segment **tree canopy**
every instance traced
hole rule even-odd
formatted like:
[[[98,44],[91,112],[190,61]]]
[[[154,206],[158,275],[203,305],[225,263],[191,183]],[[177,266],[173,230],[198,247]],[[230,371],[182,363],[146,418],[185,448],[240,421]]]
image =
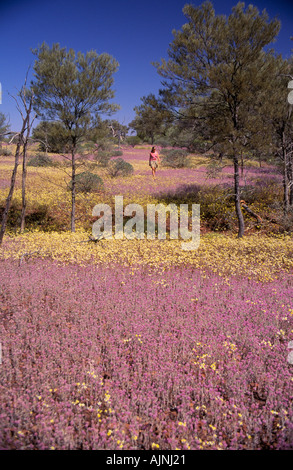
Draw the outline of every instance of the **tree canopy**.
[[[140,138],[145,139],[150,139],[153,145],[155,136],[164,133],[163,127],[166,121],[170,120],[170,113],[167,108],[163,105],[161,101],[156,98],[152,93],[148,95],[141,98],[142,104],[134,108],[136,115],[129,125],[129,127],[135,130]]]
[[[50,47],[44,42],[40,47],[33,51],[36,57],[34,68],[34,79],[31,86],[35,96],[35,103],[34,108],[43,119],[48,120],[60,121],[67,132],[71,145],[72,171],[72,197],[71,230],[75,232],[75,191],[76,169],[76,155],[77,145],[97,121],[100,114],[105,113],[109,114],[118,107],[109,101],[114,97],[113,82],[113,74],[117,71],[119,63],[107,53],[98,54],[92,50],[84,54],[80,52],[76,53],[73,49],[66,50],[57,43]]]
[[[169,59],[155,64],[159,73],[164,79],[163,84],[167,94],[178,108],[185,110],[189,116],[193,114],[201,125],[205,135],[211,142],[221,146],[234,161],[235,204],[239,227],[238,237],[244,234],[244,220],[241,212],[238,169],[240,153],[246,140],[253,134],[258,111],[261,107],[264,92],[272,74],[276,73],[274,52],[270,50],[265,52],[264,48],[275,40],[280,28],[280,22],[275,19],[270,21],[265,10],[260,14],[257,8],[251,5],[244,9],[244,3],[237,3],[228,17],[216,14],[211,2],[205,2],[200,6],[186,5],[183,11],[188,20],[179,31],[173,31],[174,38],[168,50]]]

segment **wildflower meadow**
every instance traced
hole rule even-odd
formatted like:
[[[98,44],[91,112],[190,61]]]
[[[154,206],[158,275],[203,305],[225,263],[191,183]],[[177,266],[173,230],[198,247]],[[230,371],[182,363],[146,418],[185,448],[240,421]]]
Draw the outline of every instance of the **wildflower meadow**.
[[[21,234],[17,228],[21,199],[21,171],[18,176],[7,232],[0,248],[0,333],[1,353],[0,376],[0,448],[5,450],[182,450],[289,450],[293,448],[293,366],[289,359],[289,344],[293,339],[293,237],[278,216],[278,205],[282,197],[282,180],[273,167],[252,162],[244,168],[240,181],[247,201],[262,222],[245,213],[247,231],[241,240],[236,237],[234,207],[230,197],[233,171],[229,161],[223,171],[211,176],[203,157],[191,155],[189,168],[176,169],[160,166],[154,181],[148,163],[149,145],[133,147],[123,147],[123,158],[134,167],[131,175],[113,178],[89,161],[90,168],[104,180],[102,190],[77,195],[76,233],[69,231],[70,193],[64,181],[69,181],[59,160],[51,167],[28,167],[26,228]],[[164,239],[135,239],[91,240],[93,206],[99,203],[113,204],[114,195],[123,195],[125,204],[139,203],[144,209],[148,203],[197,203],[201,207],[200,244],[196,250],[183,251],[180,240]],[[4,156],[0,162],[0,203],[3,208],[9,187],[13,156]]]

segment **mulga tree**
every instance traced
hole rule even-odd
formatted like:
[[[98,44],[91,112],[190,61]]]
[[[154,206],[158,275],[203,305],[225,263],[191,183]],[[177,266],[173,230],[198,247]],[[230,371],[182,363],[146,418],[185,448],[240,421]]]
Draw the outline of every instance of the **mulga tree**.
[[[257,8],[251,5],[244,10],[245,4],[239,3],[235,6],[229,16],[216,15],[211,2],[206,2],[199,6],[185,5],[183,12],[188,20],[180,31],[173,31],[174,37],[168,51],[169,59],[155,64],[160,75],[164,78],[163,85],[177,95],[181,106],[201,109],[199,114],[205,123],[204,129],[211,141],[217,141],[232,159],[234,167],[234,198],[238,224],[238,237],[243,237],[245,226],[241,206],[239,164],[244,143],[252,128],[256,113],[250,117],[248,110],[252,107],[261,106],[257,98],[266,86],[269,78],[269,58],[273,55],[272,51],[264,52],[264,48],[274,40],[279,32],[280,24],[276,19],[270,21],[265,10],[260,14]]]
[[[286,98],[288,92],[286,88],[288,81],[284,76],[280,76],[278,82],[276,82],[276,89],[275,94],[277,101],[275,111],[271,117],[271,121],[273,128],[273,147],[275,155],[281,163],[283,178],[283,205],[284,213],[288,214],[289,207],[293,207],[293,118],[292,111]]]
[[[22,120],[22,126],[20,132],[15,134],[13,138],[16,142],[16,149],[14,157],[14,166],[11,178],[10,186],[3,213],[0,231],[0,245],[2,244],[7,224],[9,211],[10,209],[15,187],[17,172],[20,161],[20,157],[22,156],[23,163],[22,168],[22,200],[21,223],[21,231],[23,231],[24,227],[26,204],[26,177],[27,147],[28,141],[35,116],[32,117],[34,97],[32,91],[26,87],[26,80],[25,83],[18,94],[18,98],[14,97],[18,111],[20,112]]]
[[[110,113],[118,107],[109,101],[114,97],[113,84],[113,74],[117,71],[119,63],[107,53],[98,54],[92,50],[84,54],[80,52],[76,53],[73,49],[66,50],[56,43],[51,48],[44,42],[40,47],[33,51],[36,57],[34,68],[34,79],[31,84],[35,94],[35,109],[43,119],[61,122],[66,130],[70,145],[71,171],[71,231],[75,233],[76,189],[76,170],[77,148],[96,121],[98,115]]]
[[[1,111],[0,114],[0,151],[2,147],[2,142],[8,133],[10,126],[6,116]]]
[[[68,134],[62,122],[46,121],[42,121],[32,130],[32,138],[34,141],[39,143],[40,150],[46,153],[50,152],[55,153],[61,153],[66,152],[66,147],[68,146],[69,142]]]
[[[293,70],[292,65],[289,60],[285,60],[280,56],[271,59],[271,68],[266,88],[258,98],[262,103],[262,107],[256,107],[257,111],[251,107],[250,112],[250,117],[256,114],[253,120],[253,128],[250,133],[250,139],[248,139],[248,148],[253,152],[276,159],[278,165],[281,169],[283,180],[283,209],[285,214],[287,214],[289,207],[293,205],[293,116],[287,98],[289,90],[287,87]]]
[[[143,139],[150,139],[152,146],[156,135],[164,134],[166,128],[165,127],[166,122],[170,119],[170,113],[164,105],[161,100],[157,99],[153,93],[148,95],[141,98],[142,104],[133,108],[136,114],[133,120],[129,123],[129,127],[133,129],[137,132],[137,135]]]

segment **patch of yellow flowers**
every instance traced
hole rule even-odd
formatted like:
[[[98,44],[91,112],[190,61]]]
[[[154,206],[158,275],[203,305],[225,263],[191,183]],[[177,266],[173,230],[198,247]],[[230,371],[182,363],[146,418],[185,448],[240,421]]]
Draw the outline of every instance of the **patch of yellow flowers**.
[[[19,235],[11,234],[6,235],[0,249],[0,258],[5,259],[12,259],[19,260],[25,256],[31,258],[48,258],[63,263],[78,263],[85,266],[90,263],[97,264],[101,263],[110,265],[117,262],[127,266],[139,265],[158,267],[165,269],[172,266],[188,265],[224,276],[243,275],[262,281],[271,281],[277,278],[280,271],[291,274],[293,266],[293,241],[288,235],[281,238],[267,237],[256,235],[248,236],[241,239],[225,235],[205,235],[201,237],[199,248],[195,250],[187,251],[182,250],[182,240],[139,240],[135,239],[109,240],[103,239],[96,243],[88,242],[89,233],[81,229],[74,233],[68,232],[44,232],[36,230]]]

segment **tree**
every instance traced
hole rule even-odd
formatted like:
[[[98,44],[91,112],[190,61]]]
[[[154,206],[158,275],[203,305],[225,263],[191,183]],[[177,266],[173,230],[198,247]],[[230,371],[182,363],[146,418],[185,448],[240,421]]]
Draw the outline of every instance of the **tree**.
[[[109,102],[114,96],[114,91],[112,90],[113,76],[118,67],[118,62],[108,54],[104,53],[99,55],[93,50],[84,54],[80,52],[76,53],[73,49],[60,48],[60,44],[53,44],[52,49],[45,43],[33,51],[37,58],[34,65],[35,79],[32,84],[36,99],[35,110],[45,119],[61,122],[66,130],[70,141],[71,173],[72,188],[71,193],[72,204],[71,211],[71,231],[75,232],[76,167],[77,147],[92,127],[100,113],[110,113],[118,107]]]
[[[39,143],[40,150],[46,153],[50,152],[55,153],[61,153],[66,152],[66,146],[67,148],[70,142],[68,132],[62,122],[46,121],[42,121],[32,130],[32,139]]]
[[[252,119],[253,124],[247,144],[247,149],[259,155],[276,158],[278,163],[281,167],[283,178],[283,210],[285,215],[288,213],[289,207],[293,205],[293,118],[287,98],[288,92],[288,83],[292,69],[292,61],[284,60],[281,56],[270,58],[270,68],[269,79],[266,83],[266,87],[259,95],[258,99],[262,101],[262,106],[255,109],[250,108],[250,119]]]
[[[123,140],[124,140],[126,136],[128,131],[128,127],[123,124],[120,123],[116,120],[106,120],[106,122],[111,132],[111,138],[114,140],[118,139],[117,140],[118,145],[118,149],[120,149],[120,145]]]
[[[176,97],[178,106],[186,109],[191,108],[204,124],[204,131],[210,141],[219,145],[233,161],[234,171],[234,198],[238,224],[238,237],[242,237],[245,228],[240,199],[239,164],[243,147],[252,132],[258,112],[250,113],[251,109],[257,110],[262,104],[259,97],[269,81],[272,51],[264,52],[264,48],[274,40],[280,28],[280,23],[276,20],[269,21],[265,11],[260,14],[256,7],[249,5],[245,11],[243,3],[238,3],[232,10],[231,16],[216,15],[211,2],[205,2],[199,8],[188,4],[182,9],[189,22],[183,25],[182,30],[173,32],[174,38],[168,51],[169,59],[155,64],[160,75],[165,79],[163,83],[167,90]]]
[[[139,106],[137,106],[133,109],[136,113],[134,120],[129,123],[129,127],[133,129],[137,132],[138,137],[142,139],[150,139],[153,146],[155,135],[158,135],[164,133],[163,124],[170,118],[170,114],[163,104],[156,98],[154,94],[150,94],[141,98],[142,104]]]
[[[283,182],[283,205],[284,213],[287,214],[290,206],[293,207],[293,118],[286,96],[288,92],[287,87],[288,78],[284,74],[279,76],[275,82],[275,90],[274,94],[275,102],[274,112],[270,117],[270,122],[272,126],[273,134],[273,151],[275,155],[280,161],[282,166]]]
[[[21,230],[23,230],[24,226],[26,203],[25,193],[26,179],[26,150],[31,128],[34,118],[31,120],[31,115],[33,108],[33,103],[34,97],[32,91],[26,88],[26,80],[18,95],[22,101],[23,111],[18,101],[14,96],[16,102],[17,108],[21,115],[22,119],[22,126],[21,131],[13,136],[17,138],[17,142],[14,161],[14,166],[12,174],[9,192],[7,197],[2,219],[0,231],[0,245],[2,244],[7,224],[8,216],[14,191],[19,160],[21,153],[23,157],[22,188],[22,201],[21,224]],[[22,146],[22,152],[20,151]]]
[[[7,120],[7,118],[4,114],[0,112],[0,150],[2,147],[2,142],[6,134],[8,133],[10,126]]]

